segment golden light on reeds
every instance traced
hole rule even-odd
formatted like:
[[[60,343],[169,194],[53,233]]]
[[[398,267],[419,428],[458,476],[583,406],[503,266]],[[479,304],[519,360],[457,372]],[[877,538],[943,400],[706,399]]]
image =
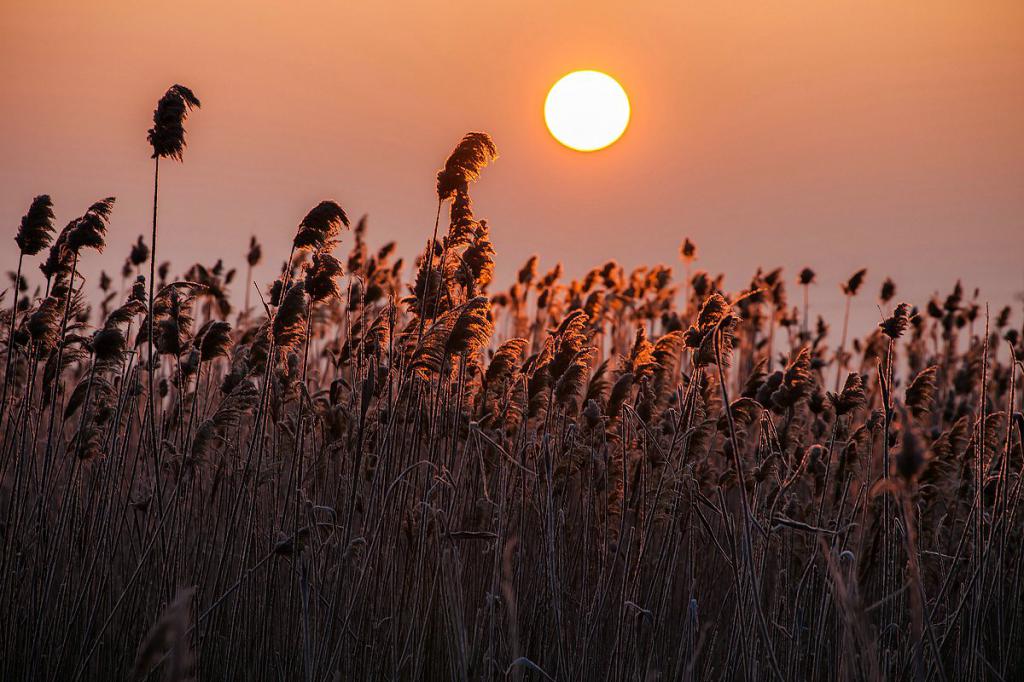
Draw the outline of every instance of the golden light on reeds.
[[[191,91],[173,85],[153,115],[154,223],[149,241],[111,221],[114,198],[99,199],[58,233],[47,194],[9,216],[19,250],[0,313],[0,609],[16,616],[0,620],[0,679],[262,679],[279,668],[306,679],[472,679],[524,673],[540,680],[645,677],[927,679],[1020,678],[1020,544],[1024,531],[1021,376],[1024,336],[1015,304],[991,316],[983,292],[957,280],[951,294],[897,303],[897,283],[887,278],[878,293],[880,324],[863,327],[849,309],[874,282],[861,267],[837,287],[828,271],[759,266],[751,278],[729,283],[722,272],[690,269],[717,260],[714,246],[682,239],[682,274],[660,263],[624,266],[609,256],[575,280],[549,243],[517,269],[496,268],[499,246],[525,237],[516,224],[481,218],[494,199],[471,194],[499,152],[487,132],[466,133],[435,175],[422,174],[422,195],[436,188],[435,224],[425,250],[406,268],[389,227],[378,236],[365,214],[341,245],[351,212],[326,199],[263,245],[233,213],[223,221],[238,233],[234,259],[197,240],[184,264],[155,260],[158,164],[181,156]],[[91,264],[108,245],[129,251],[120,287],[104,273],[93,283]],[[843,296],[830,307],[808,294],[819,281]],[[741,259],[751,246],[739,238],[727,255]],[[787,300],[786,282],[802,287],[802,302]],[[824,319],[843,315],[842,333],[833,333]],[[367,197],[342,187],[359,209]],[[242,288],[255,298],[237,310]]]

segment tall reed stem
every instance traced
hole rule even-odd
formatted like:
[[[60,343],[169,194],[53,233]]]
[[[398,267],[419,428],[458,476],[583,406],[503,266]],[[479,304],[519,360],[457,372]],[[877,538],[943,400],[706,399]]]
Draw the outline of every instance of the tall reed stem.
[[[13,287],[13,299],[11,311],[11,317],[7,342],[3,388],[0,403],[0,426],[7,415],[6,409],[12,364],[12,352],[17,313],[24,253],[19,251],[19,256],[15,280]]]

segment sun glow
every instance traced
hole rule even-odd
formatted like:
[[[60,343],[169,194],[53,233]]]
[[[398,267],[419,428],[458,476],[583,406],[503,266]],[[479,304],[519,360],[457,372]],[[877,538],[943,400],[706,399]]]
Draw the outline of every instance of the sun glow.
[[[546,124],[553,137],[562,144],[574,150],[586,152],[599,150],[612,144],[622,135],[628,125],[630,117],[630,104],[625,91],[617,81],[602,72],[586,70],[573,72],[563,77],[553,85],[546,98],[544,112]]]

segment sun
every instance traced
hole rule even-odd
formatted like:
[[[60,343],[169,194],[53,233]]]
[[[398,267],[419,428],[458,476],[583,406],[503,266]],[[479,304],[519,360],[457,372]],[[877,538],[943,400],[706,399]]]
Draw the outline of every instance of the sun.
[[[625,91],[617,81],[605,73],[592,70],[582,70],[567,74],[553,85],[546,98],[544,112],[546,124],[553,137],[562,144],[574,150],[585,152],[595,151],[611,145],[623,134],[630,120],[630,103]]]

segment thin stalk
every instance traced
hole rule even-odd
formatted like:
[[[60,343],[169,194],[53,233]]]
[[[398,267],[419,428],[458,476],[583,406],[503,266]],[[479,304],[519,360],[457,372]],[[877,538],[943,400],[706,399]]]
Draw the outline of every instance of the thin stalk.
[[[18,300],[19,300],[19,288],[23,263],[24,253],[19,251],[19,256],[14,286],[13,287],[13,301],[11,311],[11,317],[7,341],[2,399],[0,399],[0,425],[7,415],[6,407],[12,366],[12,354],[13,340],[16,324]]]

